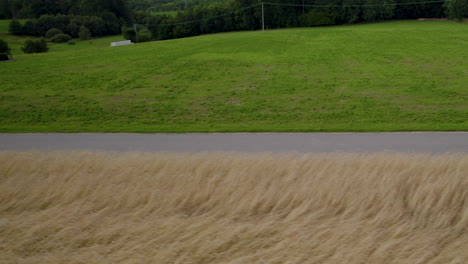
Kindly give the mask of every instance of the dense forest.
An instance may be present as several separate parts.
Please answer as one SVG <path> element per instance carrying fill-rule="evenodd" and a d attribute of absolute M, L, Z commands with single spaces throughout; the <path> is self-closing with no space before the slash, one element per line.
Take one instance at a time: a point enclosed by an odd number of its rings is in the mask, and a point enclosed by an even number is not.
<path fill-rule="evenodd" d="M 118 18 L 130 19 L 131 15 L 126 0 L 0 0 L 0 18 L 6 19 L 11 18 L 38 18 L 42 15 L 54 15 L 58 14 L 67 15 L 96 16 L 100 16 L 109 12 L 113 14 Z"/>
<path fill-rule="evenodd" d="M 137 42 L 185 37 L 204 34 L 230 31 L 259 29 L 263 26 L 268 29 L 291 27 L 302 27 L 347 24 L 380 21 L 394 19 L 437 18 L 449 17 L 460 20 L 468 15 L 468 0 L 325 0 L 271 0 L 263 4 L 257 0 L 0 0 L 0 18 L 32 18 L 22 25 L 16 21 L 12 33 L 27 35 L 45 35 L 49 29 L 56 28 L 74 37 L 78 36 L 80 27 L 87 27 L 93 37 L 122 33 L 126 39 L 131 39 Z M 175 17 L 154 12 L 180 10 Z"/>
<path fill-rule="evenodd" d="M 128 2 L 130 10 L 137 11 L 157 12 L 172 11 L 179 11 L 201 5 L 208 5 L 215 2 L 224 2 L 227 0 L 129 0 Z"/>
<path fill-rule="evenodd" d="M 263 5 L 264 26 L 269 29 L 291 27 L 303 27 L 348 24 L 380 21 L 394 19 L 439 18 L 443 18 L 447 16 L 458 18 L 468 15 L 468 0 L 427 1 L 417 0 L 290 0 L 271 0 Z M 134 22 L 141 25 L 138 30 L 147 34 L 147 29 L 151 34 L 151 38 L 155 40 L 185 37 L 203 34 L 241 30 L 254 30 L 262 28 L 262 4 L 257 0 L 227 0 L 227 1 L 195 6 L 178 13 L 175 17 L 164 15 L 155 15 L 150 12 L 134 12 Z M 123 31 L 128 39 L 138 40 L 131 28 Z"/>

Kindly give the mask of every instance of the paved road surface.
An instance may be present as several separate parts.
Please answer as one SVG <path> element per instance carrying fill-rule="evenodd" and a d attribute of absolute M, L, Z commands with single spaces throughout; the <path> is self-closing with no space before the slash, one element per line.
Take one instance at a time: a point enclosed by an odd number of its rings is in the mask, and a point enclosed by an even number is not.
<path fill-rule="evenodd" d="M 184 152 L 217 151 L 264 152 L 371 152 L 382 151 L 443 153 L 448 152 L 461 152 L 468 153 L 468 132 L 412 132 L 408 133 L 398 132 L 396 133 L 244 133 L 184 134 L 135 134 L 121 133 L 117 134 L 85 133 L 66 134 L 58 133 L 44 134 L 40 133 L 10 134 L 0 134 L 0 150 L 94 150 L 117 151 L 169 151 Z"/>

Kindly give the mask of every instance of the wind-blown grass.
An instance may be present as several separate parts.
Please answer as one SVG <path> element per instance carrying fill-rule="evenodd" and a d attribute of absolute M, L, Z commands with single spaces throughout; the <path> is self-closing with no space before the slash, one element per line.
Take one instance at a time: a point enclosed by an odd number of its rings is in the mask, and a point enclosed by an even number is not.
<path fill-rule="evenodd" d="M 183 154 L 105 153 L 66 153 L 0 152 L 0 258 L 3 263 L 284 263 L 409 263 L 468 263 L 468 155 L 456 154 L 435 156 L 423 154 L 243 154 L 239 153 Z"/>

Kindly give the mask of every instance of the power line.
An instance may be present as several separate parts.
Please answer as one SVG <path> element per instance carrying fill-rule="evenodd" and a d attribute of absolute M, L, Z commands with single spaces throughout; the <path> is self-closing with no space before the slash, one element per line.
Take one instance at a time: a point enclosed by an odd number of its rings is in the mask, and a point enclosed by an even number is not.
<path fill-rule="evenodd" d="M 260 3 L 256 4 L 243 8 L 227 13 L 207 18 L 196 20 L 183 22 L 171 24 L 158 24 L 161 25 L 166 26 L 177 25 L 186 24 L 190 23 L 201 22 L 215 18 L 231 15 L 236 13 L 242 11 L 255 7 L 262 4 L 263 3 Z M 154 25 L 146 25 L 149 26 L 156 26 Z"/>
<path fill-rule="evenodd" d="M 453 0 L 432 0 L 430 1 L 423 1 L 403 3 L 393 3 L 371 4 L 349 5 L 320 5 L 298 4 L 276 3 L 266 2 L 262 2 L 230 12 L 210 17 L 197 20 L 187 21 L 177 23 L 167 24 L 163 24 L 151 25 L 147 24 L 142 26 L 173 26 L 194 23 L 206 21 L 216 18 L 222 17 L 230 15 L 249 9 L 259 6 L 269 5 L 278 6 L 303 7 L 328 8 L 332 8 L 355 7 L 367 7 L 390 6 L 395 6 L 410 5 L 423 4 L 442 3 L 451 1 Z M 137 25 L 143 25 L 141 24 L 134 24 Z"/>
<path fill-rule="evenodd" d="M 304 6 L 309 7 L 328 8 L 332 8 L 353 7 L 367 7 L 388 6 L 394 6 L 407 5 L 422 4 L 439 3 L 451 1 L 452 0 L 433 0 L 431 1 L 421 1 L 417 2 L 399 3 L 393 3 L 371 4 L 366 4 L 344 5 L 316 5 L 300 4 L 296 4 L 278 3 L 264 2 L 264 4 L 274 5 L 281 6 L 296 6 L 300 7 Z"/>

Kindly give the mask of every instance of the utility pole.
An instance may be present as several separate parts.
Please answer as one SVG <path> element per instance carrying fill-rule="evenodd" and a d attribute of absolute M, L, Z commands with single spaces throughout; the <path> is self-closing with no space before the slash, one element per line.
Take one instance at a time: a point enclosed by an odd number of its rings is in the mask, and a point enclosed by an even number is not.
<path fill-rule="evenodd" d="M 264 4 L 262 1 L 261 5 L 262 3 L 262 31 L 266 30 L 265 29 L 264 24 Z"/>
<path fill-rule="evenodd" d="M 137 24 L 134 24 L 135 38 L 135 43 L 137 43 Z"/>

